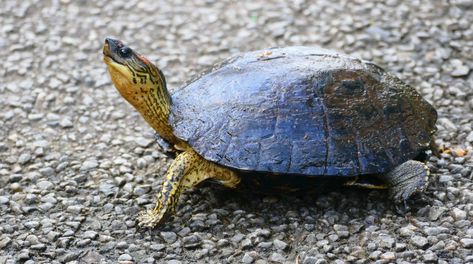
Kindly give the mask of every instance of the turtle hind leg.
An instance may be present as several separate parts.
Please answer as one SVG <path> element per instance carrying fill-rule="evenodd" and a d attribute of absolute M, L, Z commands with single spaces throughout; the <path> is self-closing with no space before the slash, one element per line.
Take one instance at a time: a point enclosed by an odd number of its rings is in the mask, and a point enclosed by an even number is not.
<path fill-rule="evenodd" d="M 408 200 L 411 196 L 417 193 L 423 192 L 426 188 L 428 184 L 428 180 L 430 173 L 428 168 L 423 162 L 412 160 L 410 160 L 401 164 L 386 174 L 382 177 L 384 181 L 388 184 L 391 196 L 396 202 L 404 202 Z"/>
<path fill-rule="evenodd" d="M 176 206 L 181 192 L 194 186 L 207 179 L 213 179 L 228 187 L 234 188 L 239 184 L 240 180 L 236 173 L 226 168 L 213 163 L 204 159 L 192 150 L 187 150 L 177 156 L 167 171 L 165 181 L 158 196 L 155 208 L 141 215 L 138 220 L 140 226 L 154 227 L 162 223 L 169 214 L 175 212 Z"/>

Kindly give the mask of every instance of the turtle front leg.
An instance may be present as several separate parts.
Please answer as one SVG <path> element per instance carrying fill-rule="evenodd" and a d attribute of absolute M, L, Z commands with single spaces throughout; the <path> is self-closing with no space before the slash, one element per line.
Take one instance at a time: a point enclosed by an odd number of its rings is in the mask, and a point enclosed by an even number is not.
<path fill-rule="evenodd" d="M 175 212 L 176 207 L 180 193 L 184 190 L 188 189 L 198 184 L 207 179 L 213 179 L 222 184 L 228 187 L 234 188 L 240 183 L 240 177 L 233 171 L 227 168 L 215 164 L 202 158 L 202 157 L 192 150 L 187 150 L 177 156 L 169 168 L 166 175 L 166 179 L 158 196 L 155 208 L 145 213 L 139 217 L 139 226 L 154 227 L 160 224 L 164 219 L 167 214 Z"/>
<path fill-rule="evenodd" d="M 387 183 L 390 190 L 391 195 L 396 202 L 404 202 L 410 198 L 413 194 L 418 193 L 424 191 L 428 184 L 428 180 L 430 173 L 428 167 L 423 163 L 418 161 L 412 160 L 403 163 L 393 169 L 393 170 L 382 176 L 383 180 Z"/>

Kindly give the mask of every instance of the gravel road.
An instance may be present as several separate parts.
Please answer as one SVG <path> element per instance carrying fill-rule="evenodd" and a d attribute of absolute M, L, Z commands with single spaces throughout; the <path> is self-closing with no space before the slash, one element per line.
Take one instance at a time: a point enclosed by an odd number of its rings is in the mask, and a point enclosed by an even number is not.
<path fill-rule="evenodd" d="M 227 0 L 166 1 L 2 0 L 0 12 L 0 264 L 9 263 L 287 263 L 473 263 L 473 72 L 473 0 L 388 0 L 384 1 L 356 0 L 235 1 Z M 176 216 L 156 230 L 138 230 L 135 220 L 141 209 L 151 206 L 170 160 L 160 152 L 153 138 L 153 132 L 133 109 L 120 97 L 111 83 L 101 56 L 101 47 L 106 36 L 116 36 L 153 60 L 163 69 L 171 89 L 176 89 L 195 74 L 236 52 L 284 45 L 316 45 L 334 49 L 375 62 L 417 88 L 439 111 L 437 143 L 448 149 L 438 157 L 431 157 L 428 164 L 433 173 L 427 193 L 411 203 L 412 210 L 404 215 L 397 214 L 385 192 L 354 189 L 340 189 L 324 194 L 258 194 L 230 191 L 210 184 L 183 194 Z"/>

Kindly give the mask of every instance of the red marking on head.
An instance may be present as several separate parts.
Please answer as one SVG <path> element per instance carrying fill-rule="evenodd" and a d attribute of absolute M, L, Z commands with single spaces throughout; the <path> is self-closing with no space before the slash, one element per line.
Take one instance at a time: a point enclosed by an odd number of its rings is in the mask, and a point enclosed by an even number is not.
<path fill-rule="evenodd" d="M 141 55 L 139 55 L 138 58 L 144 63 L 148 65 L 149 63 L 150 65 L 150 61 L 143 56 Z"/>

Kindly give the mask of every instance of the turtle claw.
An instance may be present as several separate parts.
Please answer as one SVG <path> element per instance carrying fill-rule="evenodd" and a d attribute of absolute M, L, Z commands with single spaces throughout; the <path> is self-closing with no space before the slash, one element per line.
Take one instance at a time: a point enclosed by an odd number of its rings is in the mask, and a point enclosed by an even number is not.
<path fill-rule="evenodd" d="M 426 189 L 427 182 L 420 179 L 419 180 L 416 184 L 416 186 L 410 186 L 410 188 L 407 188 L 401 191 L 396 189 L 397 193 L 391 193 L 392 198 L 393 197 L 395 209 L 397 213 L 403 215 L 411 211 L 411 207 L 409 203 L 411 197 L 418 194 L 422 194 L 425 189 Z"/>
<path fill-rule="evenodd" d="M 403 203 L 395 203 L 394 206 L 395 212 L 399 215 L 406 215 L 409 211 L 410 213 L 411 208 L 410 207 L 407 203 L 407 201 L 403 201 Z"/>
<path fill-rule="evenodd" d="M 154 210 L 148 210 L 148 211 L 141 213 L 137 220 L 138 220 L 138 226 L 142 228 L 153 228 L 159 225 L 160 225 L 160 223 L 164 222 L 165 218 L 166 218 L 164 213 L 160 212 L 156 213 L 156 211 Z"/>

